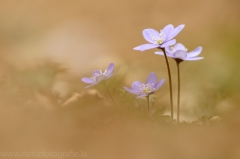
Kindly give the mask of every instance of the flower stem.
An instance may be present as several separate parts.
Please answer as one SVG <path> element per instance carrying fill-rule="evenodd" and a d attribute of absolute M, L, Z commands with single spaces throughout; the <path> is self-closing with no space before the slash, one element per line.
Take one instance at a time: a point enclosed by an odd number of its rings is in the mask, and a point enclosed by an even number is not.
<path fill-rule="evenodd" d="M 168 60 L 166 53 L 165 48 L 161 48 L 162 52 L 163 51 L 166 63 L 168 72 L 169 82 L 170 96 L 171 111 L 171 118 L 173 119 L 174 118 L 173 115 L 173 101 L 172 86 L 172 82 L 170 68 Z"/>
<path fill-rule="evenodd" d="M 116 104 L 107 86 L 105 82 L 103 83 L 111 99 L 114 104 L 115 106 Z"/>
<path fill-rule="evenodd" d="M 149 113 L 149 96 L 150 95 L 146 96 L 147 100 L 148 111 Z"/>
<path fill-rule="evenodd" d="M 177 106 L 177 123 L 179 123 L 180 108 L 180 67 L 179 66 L 180 62 L 178 61 L 176 61 L 177 67 L 178 81 L 178 91 Z"/>

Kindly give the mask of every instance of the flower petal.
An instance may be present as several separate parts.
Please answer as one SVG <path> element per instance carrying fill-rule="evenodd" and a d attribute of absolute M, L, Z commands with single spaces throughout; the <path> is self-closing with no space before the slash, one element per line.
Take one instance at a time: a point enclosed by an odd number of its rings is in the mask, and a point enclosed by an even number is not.
<path fill-rule="evenodd" d="M 188 57 L 193 57 L 197 56 L 201 53 L 202 49 L 202 47 L 198 47 L 192 51 L 188 53 Z"/>
<path fill-rule="evenodd" d="M 95 81 L 93 79 L 84 77 L 83 79 L 82 77 L 82 82 L 90 84 L 95 83 Z"/>
<path fill-rule="evenodd" d="M 164 55 L 164 53 L 162 52 L 155 52 L 155 54 L 160 55 Z"/>
<path fill-rule="evenodd" d="M 151 72 L 148 76 L 147 81 L 146 79 L 146 84 L 151 84 L 156 85 L 157 81 L 157 77 L 155 73 L 153 72 Z"/>
<path fill-rule="evenodd" d="M 186 25 L 181 24 L 183 25 L 180 25 L 173 30 L 166 38 L 166 40 L 170 40 L 174 38 L 184 27 Z"/>
<path fill-rule="evenodd" d="M 172 24 L 168 24 L 170 25 L 165 26 L 162 31 L 162 33 L 163 31 L 166 37 L 170 34 L 168 33 L 171 33 L 173 31 L 174 27 Z"/>
<path fill-rule="evenodd" d="M 176 40 L 174 39 L 169 41 L 168 41 L 162 44 L 161 47 L 162 48 L 164 48 L 175 44 L 176 42 Z"/>
<path fill-rule="evenodd" d="M 114 63 L 110 63 L 107 69 L 106 68 L 107 73 L 106 76 L 109 76 L 111 73 L 112 75 L 112 73 L 114 69 Z"/>
<path fill-rule="evenodd" d="M 163 55 L 164 57 L 164 53 L 162 52 L 155 52 L 155 54 L 159 55 Z M 173 55 L 172 55 L 168 53 L 166 53 L 167 57 L 169 57 L 173 58 Z"/>
<path fill-rule="evenodd" d="M 136 90 L 126 87 L 124 87 L 124 89 L 133 94 L 140 95 L 138 94 L 142 94 L 137 90 Z"/>
<path fill-rule="evenodd" d="M 185 59 L 184 60 L 188 61 L 192 61 L 204 59 L 204 57 L 196 57 L 188 58 L 188 57 Z"/>
<path fill-rule="evenodd" d="M 139 46 L 138 46 L 133 49 L 135 50 L 144 51 L 150 49 L 159 47 L 161 45 L 155 44 L 144 44 Z"/>
<path fill-rule="evenodd" d="M 144 29 L 142 33 L 145 39 L 146 40 L 150 43 L 152 43 L 157 42 L 151 38 L 154 37 L 160 37 L 159 34 L 159 32 L 153 29 L 149 28 L 150 29 Z"/>
<path fill-rule="evenodd" d="M 111 74 L 106 75 L 106 77 L 107 79 L 111 77 L 115 72 L 114 70 Z"/>
<path fill-rule="evenodd" d="M 173 53 L 173 58 L 176 58 L 184 60 L 187 58 L 187 52 L 184 50 L 178 50 Z"/>
<path fill-rule="evenodd" d="M 154 89 L 154 91 L 158 90 L 163 84 L 165 81 L 165 79 L 163 79 L 159 81 L 156 85 Z"/>
<path fill-rule="evenodd" d="M 165 47 L 165 51 L 170 54 L 172 54 L 173 53 L 171 47 L 167 46 L 169 47 Z"/>
<path fill-rule="evenodd" d="M 136 90 L 139 90 L 141 85 L 143 84 L 143 83 L 139 81 L 136 81 L 132 83 L 132 88 Z"/>
<path fill-rule="evenodd" d="M 100 75 L 96 77 L 96 82 L 98 83 L 103 80 L 106 80 L 108 78 L 104 75 Z"/>
<path fill-rule="evenodd" d="M 186 49 L 184 45 L 180 43 L 178 43 L 174 45 L 173 48 L 175 51 L 178 50 L 184 50 L 185 52 Z"/>

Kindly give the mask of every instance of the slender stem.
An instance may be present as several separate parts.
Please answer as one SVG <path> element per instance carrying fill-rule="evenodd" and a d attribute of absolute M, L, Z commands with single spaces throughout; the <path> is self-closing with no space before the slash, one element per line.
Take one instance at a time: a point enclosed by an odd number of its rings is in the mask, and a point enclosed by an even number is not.
<path fill-rule="evenodd" d="M 147 100 L 148 111 L 149 113 L 149 96 L 150 95 L 146 96 Z"/>
<path fill-rule="evenodd" d="M 177 106 L 177 123 L 179 123 L 179 119 L 180 109 L 180 67 L 179 66 L 180 62 L 176 61 L 177 67 L 178 81 L 178 91 Z"/>
<path fill-rule="evenodd" d="M 107 86 L 105 82 L 103 82 L 104 85 L 111 99 L 114 104 L 115 106 L 116 104 Z"/>
<path fill-rule="evenodd" d="M 167 67 L 168 72 L 169 82 L 170 96 L 171 111 L 171 118 L 173 119 L 174 118 L 173 115 L 173 99 L 172 86 L 172 82 L 170 68 L 168 60 L 166 53 L 165 48 L 161 48 L 164 54 L 165 59 Z"/>

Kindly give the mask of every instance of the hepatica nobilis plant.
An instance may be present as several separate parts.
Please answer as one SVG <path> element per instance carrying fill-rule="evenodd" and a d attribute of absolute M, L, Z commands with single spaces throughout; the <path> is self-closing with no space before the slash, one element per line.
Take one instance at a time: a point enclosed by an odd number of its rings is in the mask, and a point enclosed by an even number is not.
<path fill-rule="evenodd" d="M 194 51 L 187 52 L 187 49 L 183 44 L 179 43 L 173 46 L 169 47 L 166 47 L 166 55 L 171 58 L 173 58 L 176 62 L 177 66 L 178 88 L 177 108 L 177 122 L 179 122 L 180 110 L 180 69 L 179 64 L 184 61 L 194 61 L 203 59 L 203 57 L 197 57 L 201 52 L 202 51 L 202 47 L 200 47 L 200 46 L 193 50 Z M 161 55 L 165 55 L 164 54 L 163 52 L 155 52 L 155 54 Z"/>
<path fill-rule="evenodd" d="M 142 33 L 144 38 L 148 43 L 135 47 L 134 50 L 141 51 L 152 49 L 157 49 L 161 50 L 154 53 L 156 54 L 164 56 L 167 67 L 169 83 L 170 101 L 171 118 L 174 119 L 173 112 L 173 103 L 172 84 L 171 73 L 168 58 L 172 58 L 176 61 L 178 73 L 178 86 L 177 109 L 177 123 L 179 123 L 180 109 L 180 73 L 179 64 L 184 61 L 194 61 L 203 59 L 203 57 L 198 57 L 202 50 L 202 47 L 198 47 L 192 51 L 188 52 L 184 45 L 180 43 L 175 44 L 177 39 L 173 39 L 181 32 L 185 25 L 180 25 L 175 28 L 172 24 L 169 24 L 159 31 L 159 32 L 155 30 L 150 28 L 144 29 Z M 124 89 L 130 93 L 137 95 L 137 98 L 147 98 L 147 105 L 149 111 L 149 96 L 159 89 L 164 83 L 164 79 L 157 81 L 157 75 L 153 72 L 147 77 L 146 84 L 139 81 L 132 82 L 132 88 L 124 87 Z M 114 71 L 114 64 L 110 63 L 108 67 L 104 72 L 100 70 L 93 70 L 92 77 L 88 78 L 86 77 L 82 78 L 82 81 L 88 84 L 90 84 L 87 88 L 99 83 L 103 83 L 108 91 L 109 95 L 114 103 L 115 105 L 115 102 L 109 91 L 105 82 L 108 79 L 113 75 Z"/>
<path fill-rule="evenodd" d="M 173 119 L 173 103 L 172 86 L 171 73 L 169 64 L 166 53 L 165 48 L 172 45 L 176 43 L 176 41 L 177 40 L 173 39 L 176 35 L 178 35 L 180 31 L 184 28 L 185 25 L 180 25 L 175 28 L 174 27 L 172 24 L 170 24 L 166 26 L 159 32 L 155 30 L 150 28 L 148 29 L 144 29 L 142 33 L 145 40 L 149 42 L 149 44 L 145 44 L 135 47 L 134 50 L 144 51 L 149 49 L 156 48 L 157 48 L 163 51 L 167 67 L 169 80 L 170 99 L 171 111 L 171 116 Z"/>
<path fill-rule="evenodd" d="M 148 112 L 149 110 L 149 95 L 153 94 L 156 91 L 161 87 L 165 80 L 163 79 L 158 82 L 157 81 L 157 76 L 154 72 L 150 73 L 148 77 L 147 76 L 146 84 L 143 83 L 139 81 L 136 81 L 132 83 L 132 88 L 124 87 L 125 89 L 126 90 L 131 93 L 137 95 L 137 99 L 138 98 L 146 97 L 147 98 Z"/>

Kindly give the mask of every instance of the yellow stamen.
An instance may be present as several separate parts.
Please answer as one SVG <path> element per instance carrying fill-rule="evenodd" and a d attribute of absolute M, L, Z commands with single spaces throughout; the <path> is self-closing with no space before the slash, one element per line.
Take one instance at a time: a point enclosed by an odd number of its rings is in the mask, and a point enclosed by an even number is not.
<path fill-rule="evenodd" d="M 158 39 L 157 42 L 158 44 L 162 44 L 163 40 L 162 39 Z"/>

